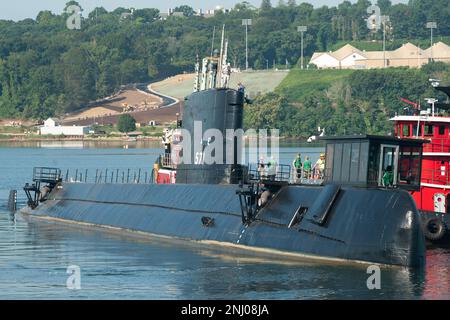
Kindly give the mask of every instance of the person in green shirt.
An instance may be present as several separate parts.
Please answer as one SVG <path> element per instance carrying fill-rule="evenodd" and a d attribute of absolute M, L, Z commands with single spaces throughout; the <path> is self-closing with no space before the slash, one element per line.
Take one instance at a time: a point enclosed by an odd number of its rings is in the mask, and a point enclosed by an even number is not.
<path fill-rule="evenodd" d="M 392 187 L 393 185 L 394 176 L 392 171 L 392 167 L 390 166 L 389 165 L 386 169 L 382 179 L 383 179 L 383 185 L 386 187 Z"/>
<path fill-rule="evenodd" d="M 303 164 L 303 168 L 304 176 L 306 179 L 310 179 L 311 177 L 311 173 L 312 165 L 309 157 L 307 155 L 305 158 L 305 162 Z"/>
<path fill-rule="evenodd" d="M 294 171 L 295 179 L 296 183 L 300 178 L 301 180 L 301 174 L 303 163 L 302 165 L 301 155 L 302 154 L 298 153 L 292 164 L 293 169 Z"/>

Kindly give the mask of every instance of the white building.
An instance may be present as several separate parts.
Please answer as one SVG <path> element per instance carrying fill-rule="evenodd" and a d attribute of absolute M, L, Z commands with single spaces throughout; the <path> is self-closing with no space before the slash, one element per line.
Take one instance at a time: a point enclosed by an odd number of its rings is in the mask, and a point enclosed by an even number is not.
<path fill-rule="evenodd" d="M 334 52 L 329 52 L 323 53 L 319 52 L 314 54 L 311 59 L 311 63 L 316 65 L 320 69 L 344 69 L 357 68 L 359 60 L 365 59 L 365 54 L 358 49 L 348 44 Z"/>
<path fill-rule="evenodd" d="M 391 51 L 362 51 L 348 44 L 336 51 L 332 52 L 316 52 L 312 57 L 310 63 L 315 65 L 320 69 L 368 69 L 390 67 L 400 67 L 419 68 L 428 63 L 431 58 L 435 61 L 440 61 L 450 63 L 450 47 L 442 42 L 438 42 L 431 48 L 424 50 L 411 43 L 407 43 L 395 50 Z"/>
<path fill-rule="evenodd" d="M 59 125 L 58 121 L 54 119 L 50 118 L 44 121 L 44 126 L 40 127 L 40 135 L 53 135 L 76 136 L 83 136 L 87 134 L 91 131 L 91 127 L 81 126 L 63 126 Z"/>

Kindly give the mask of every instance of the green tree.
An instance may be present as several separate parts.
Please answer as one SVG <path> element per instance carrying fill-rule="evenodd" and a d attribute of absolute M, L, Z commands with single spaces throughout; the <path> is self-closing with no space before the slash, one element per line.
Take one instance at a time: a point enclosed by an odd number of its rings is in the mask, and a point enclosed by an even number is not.
<path fill-rule="evenodd" d="M 261 7 L 262 10 L 268 10 L 272 8 L 272 5 L 270 0 L 262 0 Z"/>
<path fill-rule="evenodd" d="M 292 7 L 296 7 L 297 5 L 296 0 L 288 0 L 287 3 L 288 6 L 292 8 Z"/>
<path fill-rule="evenodd" d="M 121 132 L 126 133 L 136 130 L 136 121 L 133 117 L 128 114 L 124 114 L 119 117 L 117 125 L 117 129 Z"/>
<path fill-rule="evenodd" d="M 193 16 L 195 14 L 195 10 L 191 7 L 187 5 L 182 5 L 177 7 L 173 10 L 176 12 L 182 12 L 184 16 L 189 17 Z"/>
<path fill-rule="evenodd" d="M 390 9 L 392 5 L 392 4 L 391 0 L 377 0 L 377 4 L 380 8 L 383 15 L 387 15 L 388 14 Z"/>

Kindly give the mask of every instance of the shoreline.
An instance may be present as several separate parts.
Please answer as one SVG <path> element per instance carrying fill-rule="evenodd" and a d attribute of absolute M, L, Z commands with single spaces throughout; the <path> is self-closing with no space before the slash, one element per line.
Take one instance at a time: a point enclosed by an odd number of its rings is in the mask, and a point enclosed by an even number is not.
<path fill-rule="evenodd" d="M 140 138 L 135 140 L 131 140 L 124 138 L 0 138 L 0 142 L 39 142 L 44 141 L 49 142 L 47 141 L 54 142 L 72 141 L 101 142 L 137 142 L 142 141 L 153 142 L 157 142 L 161 141 L 161 137 L 148 137 L 144 138 Z"/>

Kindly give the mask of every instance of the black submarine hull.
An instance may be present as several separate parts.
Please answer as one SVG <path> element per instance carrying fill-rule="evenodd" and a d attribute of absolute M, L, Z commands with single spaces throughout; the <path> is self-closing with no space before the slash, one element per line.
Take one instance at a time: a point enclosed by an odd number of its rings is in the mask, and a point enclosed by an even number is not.
<path fill-rule="evenodd" d="M 400 190 L 389 190 L 342 187 L 329 212 L 326 224 L 318 224 L 312 210 L 307 212 L 298 223 L 292 224 L 293 215 L 301 207 L 311 208 L 323 199 L 324 187 L 299 186 L 283 186 L 270 203 L 260 211 L 251 223 L 243 224 L 240 203 L 236 192 L 238 185 L 199 185 L 191 184 L 167 185 L 103 184 L 64 183 L 54 189 L 47 200 L 34 209 L 26 208 L 21 211 L 24 215 L 36 218 L 131 231 L 152 235 L 233 247 L 306 258 L 412 267 L 423 267 L 425 263 L 425 241 L 420 228 L 420 217 L 413 200 L 408 193 Z M 203 217 L 213 222 L 205 226 Z"/>

